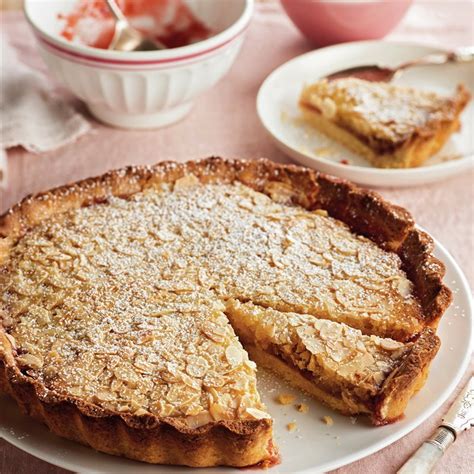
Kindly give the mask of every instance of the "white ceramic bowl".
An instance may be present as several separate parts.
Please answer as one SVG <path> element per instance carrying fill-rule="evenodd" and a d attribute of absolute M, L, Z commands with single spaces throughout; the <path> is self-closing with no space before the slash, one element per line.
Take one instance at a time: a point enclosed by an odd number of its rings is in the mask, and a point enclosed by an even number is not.
<path fill-rule="evenodd" d="M 127 128 L 154 128 L 168 125 L 181 119 L 189 112 L 196 97 L 216 84 L 229 70 L 239 51 L 252 14 L 254 0 L 185 0 L 195 14 L 217 33 L 208 39 L 191 45 L 167 50 L 139 52 L 119 52 L 89 47 L 63 39 L 60 35 L 62 25 L 57 13 L 68 13 L 75 4 L 69 0 L 25 0 L 25 14 L 37 38 L 40 52 L 52 74 L 78 97 L 86 103 L 92 114 L 102 121 L 115 126 Z"/>

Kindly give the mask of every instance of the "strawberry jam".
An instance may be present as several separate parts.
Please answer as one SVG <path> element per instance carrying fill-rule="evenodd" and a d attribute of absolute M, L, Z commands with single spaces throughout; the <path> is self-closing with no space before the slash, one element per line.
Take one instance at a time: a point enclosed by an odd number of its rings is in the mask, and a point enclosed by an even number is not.
<path fill-rule="evenodd" d="M 153 37 L 160 41 L 169 48 L 174 48 L 191 44 L 206 39 L 212 35 L 212 31 L 196 17 L 189 7 L 181 0 L 118 0 L 118 4 L 133 26 L 145 34 Z M 61 34 L 68 41 L 77 40 L 89 46 L 98 48 L 107 49 L 112 39 L 114 30 L 114 21 L 104 0 L 80 0 L 71 13 L 59 15 L 59 19 L 65 22 Z"/>

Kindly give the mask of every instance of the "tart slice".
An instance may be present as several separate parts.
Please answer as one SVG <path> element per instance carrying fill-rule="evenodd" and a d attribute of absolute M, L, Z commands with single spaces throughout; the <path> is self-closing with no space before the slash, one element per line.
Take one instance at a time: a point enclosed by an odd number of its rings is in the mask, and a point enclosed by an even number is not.
<path fill-rule="evenodd" d="M 365 335 L 345 324 L 316 318 L 308 315 L 282 312 L 235 300 L 228 300 L 226 313 L 238 335 L 253 359 L 261 366 L 267 367 L 329 406 L 347 415 L 368 414 L 374 424 L 385 424 L 397 420 L 403 413 L 410 398 L 424 383 L 430 362 L 439 348 L 439 339 L 431 329 L 425 329 L 413 343 L 402 343 L 391 339 Z"/>
<path fill-rule="evenodd" d="M 460 115 L 470 98 L 470 94 L 463 85 L 459 85 L 454 95 L 449 96 L 391 84 L 367 81 L 355 78 L 342 78 L 329 81 L 324 79 L 305 87 L 301 94 L 299 103 L 304 119 L 320 131 L 369 160 L 374 166 L 384 168 L 405 168 L 418 166 L 441 149 L 452 133 L 460 130 Z"/>

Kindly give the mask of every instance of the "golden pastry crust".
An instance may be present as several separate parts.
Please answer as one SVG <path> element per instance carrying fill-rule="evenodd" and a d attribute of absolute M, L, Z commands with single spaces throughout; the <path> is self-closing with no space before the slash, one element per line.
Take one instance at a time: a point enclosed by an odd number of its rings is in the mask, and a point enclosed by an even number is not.
<path fill-rule="evenodd" d="M 197 176 L 201 183 L 228 183 L 239 182 L 269 195 L 276 193 L 287 202 L 299 205 L 309 210 L 322 209 L 347 224 L 352 231 L 373 240 L 383 249 L 397 253 L 407 274 L 411 279 L 422 310 L 419 316 L 421 325 L 435 326 L 451 300 L 451 292 L 442 283 L 444 265 L 432 255 L 432 243 L 429 237 L 415 228 L 411 216 L 403 209 L 385 202 L 379 195 L 359 188 L 347 182 L 296 166 L 278 165 L 267 160 L 245 161 L 231 161 L 213 157 L 208 159 L 182 164 L 164 162 L 152 167 L 129 167 L 26 198 L 0 218 L 0 265 L 6 265 L 16 243 L 26 232 L 49 218 L 71 210 L 104 202 L 111 196 L 126 198 L 136 193 L 191 175 Z M 201 466 L 226 465 L 243 466 L 261 462 L 271 462 L 275 455 L 271 439 L 271 420 L 220 421 L 197 428 L 190 428 L 171 418 L 160 418 L 150 415 L 130 415 L 103 409 L 86 402 L 46 390 L 44 386 L 22 372 L 15 359 L 12 345 L 2 325 L 0 329 L 0 388 L 14 397 L 23 410 L 47 424 L 53 432 L 89 445 L 98 450 L 150 462 Z M 412 363 L 403 373 L 423 370 L 424 359 L 420 356 L 417 368 Z"/>
<path fill-rule="evenodd" d="M 459 84 L 453 96 L 446 97 L 433 92 L 428 92 L 387 83 L 372 82 L 354 78 L 343 78 L 330 81 L 324 79 L 305 87 L 302 91 L 299 104 L 304 117 L 308 122 L 327 135 L 368 159 L 375 166 L 385 168 L 402 168 L 419 166 L 427 159 L 441 149 L 452 133 L 460 129 L 460 115 L 470 99 L 470 94 L 464 85 Z"/>

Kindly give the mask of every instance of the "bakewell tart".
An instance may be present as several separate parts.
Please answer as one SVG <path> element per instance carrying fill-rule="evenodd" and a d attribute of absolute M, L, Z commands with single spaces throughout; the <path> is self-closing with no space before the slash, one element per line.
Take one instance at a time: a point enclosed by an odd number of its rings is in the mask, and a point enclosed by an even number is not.
<path fill-rule="evenodd" d="M 230 465 L 235 466 L 270 465 L 278 459 L 272 437 L 272 420 L 257 392 L 254 360 L 276 371 L 340 412 L 368 414 L 376 425 L 394 421 L 402 414 L 410 397 L 421 387 L 440 342 L 434 331 L 452 296 L 442 281 L 444 265 L 432 255 L 432 239 L 416 228 L 408 212 L 344 181 L 295 166 L 278 165 L 266 160 L 238 161 L 211 158 L 183 164 L 165 162 L 152 167 L 130 167 L 27 198 L 0 217 L 0 389 L 14 398 L 23 411 L 46 424 L 55 433 L 102 451 L 148 462 L 200 466 Z"/>
<path fill-rule="evenodd" d="M 304 120 L 328 136 L 370 161 L 374 166 L 384 168 L 405 168 L 419 166 L 430 157 L 439 151 L 452 134 L 460 129 L 460 115 L 470 99 L 470 94 L 462 84 L 458 86 L 453 96 L 445 96 L 435 93 L 387 83 L 367 81 L 355 78 L 341 78 L 330 81 L 323 79 L 304 87 L 299 100 L 299 104 Z"/>

